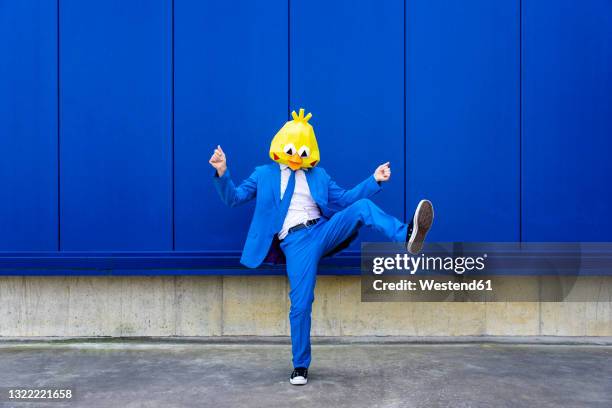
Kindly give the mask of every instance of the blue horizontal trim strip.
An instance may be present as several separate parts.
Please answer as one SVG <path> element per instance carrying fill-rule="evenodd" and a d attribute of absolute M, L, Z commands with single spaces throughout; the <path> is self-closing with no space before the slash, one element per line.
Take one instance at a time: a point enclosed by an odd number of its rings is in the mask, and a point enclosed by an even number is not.
<path fill-rule="evenodd" d="M 80 275 L 84 276 L 107 275 L 140 276 L 179 275 L 286 275 L 285 265 L 265 265 L 256 269 L 250 269 L 239 264 L 240 253 L 236 251 L 194 252 L 75 252 L 62 252 L 0 252 L 0 275 L 9 276 L 29 275 L 34 276 L 69 276 Z M 319 270 L 319 275 L 360 275 L 360 257 L 358 252 L 347 252 L 322 260 Z"/>

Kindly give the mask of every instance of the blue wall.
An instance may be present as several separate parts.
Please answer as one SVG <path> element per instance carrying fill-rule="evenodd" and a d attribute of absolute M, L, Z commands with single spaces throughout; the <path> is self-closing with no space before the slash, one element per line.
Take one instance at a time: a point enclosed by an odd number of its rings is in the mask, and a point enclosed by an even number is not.
<path fill-rule="evenodd" d="M 522 81 L 522 197 L 523 239 L 530 241 L 574 240 L 593 241 L 612 241 L 612 2 L 608 0 L 591 0 L 583 2 L 568 0 L 555 1 L 554 7 L 547 7 L 546 2 L 523 0 L 522 51 L 523 70 Z"/>
<path fill-rule="evenodd" d="M 59 17 L 59 204 L 59 249 L 69 251 L 97 251 L 172 250 L 172 245 L 172 38 L 171 6 L 166 0 L 131 1 L 115 0 L 60 0 Z"/>
<path fill-rule="evenodd" d="M 236 181 L 247 176 L 254 166 L 267 161 L 269 140 L 288 117 L 288 111 L 302 106 L 311 112 L 322 152 L 322 165 L 345 187 L 359 182 L 383 161 L 392 161 L 393 179 L 375 200 L 389 212 L 404 220 L 421 197 L 433 199 L 437 218 L 430 239 L 442 241 L 612 241 L 612 159 L 612 3 L 608 1 L 480 0 L 434 2 L 425 0 L 354 1 L 292 0 L 213 2 L 190 0 L 98 0 L 86 2 L 74 0 L 0 1 L 0 54 L 0 273 L 33 273 L 31 265 L 56 265 L 56 273 L 75 273 L 74 268 L 91 265 L 99 271 L 148 270 L 166 262 L 167 269 L 155 273 L 215 273 L 236 266 L 253 206 L 225 209 L 213 190 L 208 159 L 216 143 L 223 146 Z M 351 265 L 359 245 L 354 245 L 332 269 Z M 379 240 L 375 233 L 363 232 L 363 240 Z"/>
<path fill-rule="evenodd" d="M 0 0 L 0 7 L 0 126 L 0 251 L 19 251 L 24 250 L 53 251 L 58 249 L 58 92 L 57 6 L 53 1 L 10 1 Z"/>

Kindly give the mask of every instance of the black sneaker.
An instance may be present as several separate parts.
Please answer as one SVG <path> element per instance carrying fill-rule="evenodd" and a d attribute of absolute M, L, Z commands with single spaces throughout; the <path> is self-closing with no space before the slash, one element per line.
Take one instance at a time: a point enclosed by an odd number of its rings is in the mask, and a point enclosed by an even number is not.
<path fill-rule="evenodd" d="M 415 210 L 413 218 L 409 224 L 406 240 L 406 249 L 412 254 L 417 254 L 421 251 L 426 235 L 431 227 L 434 216 L 433 204 L 428 200 L 421 200 Z"/>
<path fill-rule="evenodd" d="M 298 367 L 293 370 L 293 371 L 290 378 L 290 383 L 293 385 L 304 385 L 307 383 L 308 369 L 302 367 Z"/>

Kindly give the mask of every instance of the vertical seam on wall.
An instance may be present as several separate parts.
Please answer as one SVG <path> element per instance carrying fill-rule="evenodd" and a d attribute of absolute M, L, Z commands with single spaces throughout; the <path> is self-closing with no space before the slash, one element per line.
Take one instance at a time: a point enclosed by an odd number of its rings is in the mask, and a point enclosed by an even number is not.
<path fill-rule="evenodd" d="M 407 169 L 407 100 L 406 102 L 407 94 L 407 50 L 406 52 L 407 45 L 406 36 L 407 32 L 406 23 L 406 14 L 407 10 L 406 6 L 407 0 L 404 0 L 403 5 L 403 83 L 403 137 L 403 151 L 404 155 L 403 170 L 404 179 L 403 188 L 404 192 L 403 197 L 403 220 L 405 224 L 407 221 L 406 208 L 407 210 L 407 186 L 408 182 Z"/>
<path fill-rule="evenodd" d="M 56 104 L 57 102 L 57 141 L 56 150 L 57 172 L 57 252 L 61 251 L 61 173 L 61 169 L 60 162 L 61 158 L 60 151 L 61 119 L 60 111 L 61 107 L 60 100 L 60 0 L 57 0 L 56 11 L 56 71 L 57 69 L 56 75 L 57 97 Z"/>
<path fill-rule="evenodd" d="M 224 303 L 225 282 L 226 276 L 220 276 L 221 286 L 221 299 L 220 306 L 221 304 L 220 311 L 220 326 L 219 328 L 220 332 L 220 336 L 226 335 L 225 334 L 225 327 L 224 322 L 225 318 Z"/>
<path fill-rule="evenodd" d="M 289 313 L 291 305 L 290 304 L 289 294 L 290 288 L 289 280 L 284 278 L 284 294 L 283 292 L 284 298 L 284 328 L 283 335 L 291 336 L 290 327 L 290 323 L 288 320 Z"/>
<path fill-rule="evenodd" d="M 288 72 L 287 81 L 287 91 L 288 95 L 287 104 L 287 117 L 290 121 L 291 117 L 290 115 L 291 109 L 291 0 L 287 0 L 287 51 L 288 55 L 287 56 L 287 74 Z M 288 296 L 289 290 L 288 288 L 289 284 L 288 279 L 285 279 L 284 286 L 284 306 L 285 311 L 284 318 L 284 335 L 290 334 L 290 326 L 288 326 L 288 315 L 290 307 L 289 302 Z"/>
<path fill-rule="evenodd" d="M 288 99 L 287 100 L 287 118 L 291 119 L 290 115 L 291 109 L 291 0 L 288 0 L 287 5 L 288 6 L 287 13 L 288 24 L 287 25 L 287 39 L 288 43 L 287 44 L 288 62 L 287 69 L 288 67 L 287 85 L 288 89 L 287 92 Z"/>
<path fill-rule="evenodd" d="M 176 274 L 173 277 L 173 297 L 174 319 L 173 332 L 173 336 L 178 336 L 179 321 L 181 314 L 180 307 L 183 305 L 179 305 L 179 298 L 177 292 L 177 287 L 179 278 Z"/>
<path fill-rule="evenodd" d="M 538 303 L 538 335 L 542 336 L 542 308 L 543 302 L 541 301 L 542 297 L 542 276 L 538 276 L 538 281 L 537 279 L 538 287 L 538 299 L 541 299 Z"/>
<path fill-rule="evenodd" d="M 175 6 L 175 2 L 172 0 L 171 3 L 171 167 L 172 181 L 171 179 L 172 187 L 171 217 L 172 229 L 172 250 L 176 250 L 175 223 L 175 90 L 174 92 L 175 84 Z"/>
<path fill-rule="evenodd" d="M 523 200 L 522 194 L 523 186 L 522 180 L 523 176 L 522 151 L 523 147 L 522 144 L 523 124 L 522 93 L 522 73 L 523 69 L 522 62 L 522 39 L 523 35 L 522 30 L 522 0 L 519 0 L 519 242 L 523 242 L 523 216 L 522 212 Z"/>

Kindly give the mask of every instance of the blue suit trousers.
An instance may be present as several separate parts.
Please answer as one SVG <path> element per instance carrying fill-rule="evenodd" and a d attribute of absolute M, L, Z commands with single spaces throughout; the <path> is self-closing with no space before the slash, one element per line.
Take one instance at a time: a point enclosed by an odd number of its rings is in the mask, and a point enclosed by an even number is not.
<path fill-rule="evenodd" d="M 291 329 L 292 350 L 294 367 L 309 367 L 311 360 L 311 350 L 310 337 L 312 304 L 314 300 L 314 293 L 318 263 L 322 257 L 348 238 L 359 228 L 363 225 L 370 227 L 381 233 L 388 239 L 395 242 L 401 242 L 405 241 L 408 226 L 394 217 L 387 214 L 371 201 L 367 199 L 360 199 L 327 219 L 323 218 L 316 224 L 289 234 L 281 242 L 281 248 L 286 255 L 287 271 L 291 289 L 289 294 L 291 305 L 289 316 Z"/>

